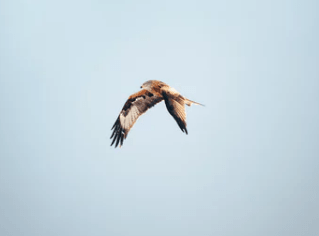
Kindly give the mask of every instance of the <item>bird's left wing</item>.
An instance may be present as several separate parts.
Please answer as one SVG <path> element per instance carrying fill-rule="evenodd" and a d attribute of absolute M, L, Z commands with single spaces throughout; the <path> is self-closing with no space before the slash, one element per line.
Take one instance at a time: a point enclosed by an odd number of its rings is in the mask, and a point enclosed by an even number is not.
<path fill-rule="evenodd" d="M 147 110 L 163 100 L 163 97 L 157 96 L 144 89 L 130 96 L 123 107 L 117 119 L 112 128 L 113 132 L 110 138 L 113 139 L 111 146 L 115 143 L 116 148 L 120 142 L 120 146 L 123 145 L 123 140 L 126 139 L 128 133 L 136 121 L 139 117 L 141 115 L 147 111 Z"/>

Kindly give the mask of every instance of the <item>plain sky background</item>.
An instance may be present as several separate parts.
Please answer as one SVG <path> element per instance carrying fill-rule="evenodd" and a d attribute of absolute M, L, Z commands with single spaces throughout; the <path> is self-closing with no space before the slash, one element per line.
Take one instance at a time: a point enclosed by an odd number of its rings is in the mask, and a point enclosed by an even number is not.
<path fill-rule="evenodd" d="M 84 1 L 0 0 L 0 236 L 70 235 L 145 236 L 210 236 L 280 236 L 319 235 L 319 29 L 319 5 L 317 0 L 227 1 Z M 182 133 L 162 102 L 150 110 L 137 121 L 121 149 L 110 147 L 111 128 L 128 96 L 139 90 L 141 83 L 151 79 L 162 80 L 190 99 L 207 105 L 186 107 L 189 136 Z"/>

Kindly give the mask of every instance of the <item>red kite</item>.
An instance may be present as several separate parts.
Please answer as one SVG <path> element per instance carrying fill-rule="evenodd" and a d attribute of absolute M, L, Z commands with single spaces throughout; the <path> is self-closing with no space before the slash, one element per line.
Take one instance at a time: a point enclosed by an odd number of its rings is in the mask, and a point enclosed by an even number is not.
<path fill-rule="evenodd" d="M 109 138 L 113 139 L 111 146 L 115 143 L 116 148 L 120 142 L 120 148 L 123 144 L 123 140 L 127 137 L 128 133 L 138 118 L 147 111 L 147 110 L 163 100 L 164 100 L 168 111 L 173 117 L 182 131 L 188 134 L 186 127 L 186 121 L 185 104 L 189 106 L 192 104 L 202 105 L 202 104 L 192 101 L 184 97 L 180 94 L 173 88 L 166 84 L 160 81 L 155 80 L 151 80 L 146 82 L 141 86 L 142 90 L 130 96 L 126 102 L 119 115 L 111 130 L 113 130 L 112 136 Z"/>

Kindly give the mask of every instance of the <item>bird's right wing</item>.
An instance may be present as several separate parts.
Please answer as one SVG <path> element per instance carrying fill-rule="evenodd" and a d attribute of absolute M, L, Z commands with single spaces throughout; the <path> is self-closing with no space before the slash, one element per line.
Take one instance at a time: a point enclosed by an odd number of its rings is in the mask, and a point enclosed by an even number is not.
<path fill-rule="evenodd" d="M 185 98 L 179 94 L 175 93 L 171 93 L 170 91 L 163 91 L 163 95 L 167 109 L 169 112 L 173 117 L 182 131 L 188 134 L 188 132 L 186 126 L 187 126 L 186 121 L 185 102 Z"/>
<path fill-rule="evenodd" d="M 115 143 L 116 148 L 120 142 L 120 146 L 123 145 L 123 140 L 126 138 L 129 131 L 135 123 L 138 118 L 150 108 L 163 100 L 163 97 L 160 97 L 153 94 L 144 89 L 130 96 L 123 107 L 117 119 L 112 128 L 113 132 L 110 138 L 113 139 L 111 146 Z"/>

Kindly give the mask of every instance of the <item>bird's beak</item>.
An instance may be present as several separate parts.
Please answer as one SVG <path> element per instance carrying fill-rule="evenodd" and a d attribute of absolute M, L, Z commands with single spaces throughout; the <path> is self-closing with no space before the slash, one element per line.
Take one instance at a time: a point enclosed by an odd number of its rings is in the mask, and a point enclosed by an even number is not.
<path fill-rule="evenodd" d="M 142 86 L 139 87 L 142 88 Z"/>

